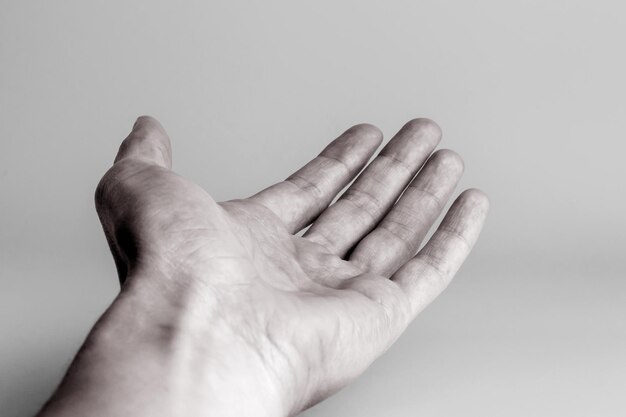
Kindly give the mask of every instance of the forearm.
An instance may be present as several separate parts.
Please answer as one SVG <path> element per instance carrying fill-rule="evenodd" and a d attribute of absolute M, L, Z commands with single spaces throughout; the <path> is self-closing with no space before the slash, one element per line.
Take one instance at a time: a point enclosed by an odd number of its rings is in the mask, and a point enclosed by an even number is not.
<path fill-rule="evenodd" d="M 227 341 L 232 339 L 231 331 L 218 314 L 211 314 L 205 305 L 200 314 L 187 297 L 168 297 L 178 302 L 164 301 L 163 295 L 151 290 L 126 288 L 93 328 L 58 389 L 38 417 L 75 416 L 195 416 L 280 416 L 288 414 L 286 402 L 270 375 L 253 360 L 245 361 L 251 353 Z"/>

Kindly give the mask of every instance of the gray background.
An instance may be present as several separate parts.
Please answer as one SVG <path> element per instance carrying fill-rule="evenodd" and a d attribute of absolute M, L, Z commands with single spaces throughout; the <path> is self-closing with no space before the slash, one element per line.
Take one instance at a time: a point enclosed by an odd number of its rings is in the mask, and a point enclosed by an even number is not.
<path fill-rule="evenodd" d="M 314 1 L 180 1 L 0 1 L 0 416 L 27 416 L 37 409 L 54 388 L 91 325 L 116 294 L 119 285 L 93 206 L 93 190 L 137 116 L 146 113 L 158 117 L 173 138 L 175 170 L 199 182 L 219 200 L 245 196 L 288 175 L 348 126 L 362 121 L 377 124 L 389 138 L 406 120 L 418 116 L 433 117 L 444 129 L 443 145 L 463 154 L 467 168 L 462 187 L 481 186 L 492 198 L 492 212 L 476 251 L 445 294 L 419 317 L 397 344 L 352 386 L 307 412 L 305 416 L 623 416 L 626 411 L 626 238 L 624 169 L 626 12 L 621 1 Z"/>

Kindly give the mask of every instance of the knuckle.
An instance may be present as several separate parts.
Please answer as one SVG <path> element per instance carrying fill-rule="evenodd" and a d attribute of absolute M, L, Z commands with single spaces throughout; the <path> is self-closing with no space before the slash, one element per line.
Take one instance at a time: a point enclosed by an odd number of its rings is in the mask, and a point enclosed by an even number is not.
<path fill-rule="evenodd" d="M 344 194 L 342 198 L 348 201 L 360 211 L 375 220 L 385 211 L 385 204 L 367 190 L 362 190 L 355 188 L 349 188 Z"/>
<path fill-rule="evenodd" d="M 96 208 L 99 213 L 105 209 L 105 207 L 109 205 L 112 199 L 113 194 L 112 191 L 114 187 L 116 174 L 115 166 L 113 166 L 105 173 L 98 183 L 95 190 L 94 197 Z"/>
<path fill-rule="evenodd" d="M 378 306 L 386 319 L 385 329 L 392 332 L 397 325 L 403 326 L 410 313 L 410 301 L 407 295 L 397 283 L 390 279 L 379 276 L 367 275 L 368 274 L 344 282 L 344 289 L 348 289 L 356 291 L 366 297 Z"/>
<path fill-rule="evenodd" d="M 117 162 L 106 172 L 97 185 L 95 190 L 94 197 L 97 211 L 100 213 L 111 209 L 115 201 L 122 196 L 126 196 L 136 188 L 133 183 L 133 177 L 142 172 L 151 168 L 151 165 L 138 160 L 129 159 Z"/>
<path fill-rule="evenodd" d="M 433 253 L 426 252 L 419 255 L 420 259 L 424 260 L 427 268 L 430 268 L 433 273 L 432 277 L 440 284 L 445 284 L 449 279 L 447 278 L 451 276 L 451 267 L 448 261 L 444 258 Z"/>

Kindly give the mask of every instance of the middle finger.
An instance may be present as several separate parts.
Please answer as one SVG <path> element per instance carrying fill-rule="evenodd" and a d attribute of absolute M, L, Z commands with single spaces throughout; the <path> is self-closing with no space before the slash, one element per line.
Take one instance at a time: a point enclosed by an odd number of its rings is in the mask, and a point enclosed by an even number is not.
<path fill-rule="evenodd" d="M 343 257 L 350 249 L 380 221 L 438 144 L 441 138 L 441 129 L 430 119 L 414 119 L 405 124 L 341 197 L 337 202 L 324 211 L 303 236 L 324 246 L 331 252 Z"/>

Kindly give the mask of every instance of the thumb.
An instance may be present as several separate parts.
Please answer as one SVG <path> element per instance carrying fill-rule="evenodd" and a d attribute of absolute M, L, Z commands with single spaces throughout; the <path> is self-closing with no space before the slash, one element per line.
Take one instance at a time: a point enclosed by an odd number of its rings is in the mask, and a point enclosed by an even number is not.
<path fill-rule="evenodd" d="M 141 116 L 136 121 L 130 134 L 121 144 L 117 155 L 115 159 L 115 163 L 119 162 L 126 159 L 132 159 L 139 160 L 170 169 L 172 165 L 172 156 L 170 139 L 161 124 L 154 118 L 150 116 Z"/>
<path fill-rule="evenodd" d="M 141 116 L 136 121 L 130 134 L 121 144 L 114 164 L 103 177 L 96 188 L 95 197 L 96 209 L 116 265 L 120 281 L 124 282 L 132 263 L 137 258 L 140 243 L 137 239 L 138 212 L 136 208 L 138 203 L 139 191 L 145 188 L 144 183 L 137 181 L 136 172 L 152 168 L 169 170 L 171 166 L 171 147 L 169 138 L 164 129 L 157 120 L 149 116 Z"/>

